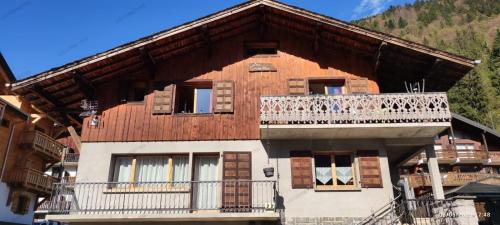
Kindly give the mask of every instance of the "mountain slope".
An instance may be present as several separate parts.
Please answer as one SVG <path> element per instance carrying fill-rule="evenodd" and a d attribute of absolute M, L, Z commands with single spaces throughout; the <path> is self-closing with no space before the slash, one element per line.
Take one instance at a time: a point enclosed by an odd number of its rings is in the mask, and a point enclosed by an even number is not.
<path fill-rule="evenodd" d="M 392 6 L 383 13 L 353 22 L 367 28 L 391 34 L 406 39 L 482 61 L 479 65 L 452 88 L 448 93 L 452 111 L 500 130 L 500 15 L 500 1 L 496 0 L 418 0 L 414 3 L 401 6 Z"/>

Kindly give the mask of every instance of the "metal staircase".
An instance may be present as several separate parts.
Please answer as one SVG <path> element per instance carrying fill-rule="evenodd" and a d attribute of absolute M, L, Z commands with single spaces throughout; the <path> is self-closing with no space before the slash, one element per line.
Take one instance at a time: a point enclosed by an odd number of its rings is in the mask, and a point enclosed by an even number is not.
<path fill-rule="evenodd" d="M 458 215 L 454 210 L 455 207 L 454 200 L 450 199 L 443 200 L 425 199 L 405 199 L 402 194 L 399 188 L 395 187 L 397 195 L 394 200 L 391 201 L 361 221 L 353 224 L 354 225 L 453 225 L 457 224 L 456 219 Z"/>

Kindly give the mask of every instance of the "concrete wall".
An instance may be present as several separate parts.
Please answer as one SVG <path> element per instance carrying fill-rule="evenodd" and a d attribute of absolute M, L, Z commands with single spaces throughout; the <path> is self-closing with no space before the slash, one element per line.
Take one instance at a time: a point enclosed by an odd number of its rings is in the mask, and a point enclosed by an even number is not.
<path fill-rule="evenodd" d="M 279 195 L 283 198 L 284 214 L 288 221 L 298 221 L 305 218 L 334 217 L 353 218 L 359 218 L 368 216 L 372 210 L 376 210 L 388 202 L 393 196 L 388 163 L 383 142 L 378 140 L 297 141 L 276 141 L 270 143 L 270 148 L 266 141 L 211 141 L 177 142 L 118 142 L 96 143 L 83 143 L 77 178 L 77 182 L 104 182 L 108 181 L 111 165 L 112 155 L 141 154 L 193 153 L 221 153 L 225 151 L 252 151 L 252 180 L 274 180 L 279 172 Z M 361 188 L 351 191 L 316 191 L 312 189 L 291 189 L 291 167 L 289 158 L 291 150 L 332 151 L 353 152 L 357 150 L 380 150 L 380 161 L 384 188 Z M 261 170 L 269 165 L 276 169 L 275 177 L 266 178 Z M 220 164 L 220 176 L 222 173 L 221 162 Z"/>
<path fill-rule="evenodd" d="M 0 183 L 0 224 L 2 224 L 2 222 L 5 222 L 23 224 L 32 224 L 34 212 L 33 210 L 36 198 L 32 195 L 31 198 L 30 209 L 28 213 L 24 215 L 16 214 L 12 213 L 10 209 L 11 204 L 7 205 L 6 205 L 9 192 L 9 188 L 5 183 L 1 182 Z"/>

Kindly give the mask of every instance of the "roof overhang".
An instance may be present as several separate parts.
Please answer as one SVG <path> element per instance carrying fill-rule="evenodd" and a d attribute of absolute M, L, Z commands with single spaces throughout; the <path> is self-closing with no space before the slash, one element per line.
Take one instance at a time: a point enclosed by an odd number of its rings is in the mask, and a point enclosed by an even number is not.
<path fill-rule="evenodd" d="M 207 45 L 207 41 L 215 42 L 267 25 L 273 29 L 285 29 L 309 39 L 318 38 L 322 44 L 331 48 L 351 51 L 373 60 L 375 74 L 384 92 L 395 92 L 404 91 L 404 81 L 414 82 L 426 79 L 426 91 L 446 91 L 474 67 L 474 61 L 463 57 L 371 30 L 302 9 L 271 0 L 257 0 L 243 3 L 199 19 L 152 35 L 112 49 L 50 70 L 18 81 L 12 85 L 12 91 L 26 98 L 39 108 L 50 113 L 63 124 L 74 124 L 80 122 L 68 109 L 77 109 L 81 100 L 92 98 L 93 87 L 123 75 L 154 70 L 154 65 L 166 59 Z"/>

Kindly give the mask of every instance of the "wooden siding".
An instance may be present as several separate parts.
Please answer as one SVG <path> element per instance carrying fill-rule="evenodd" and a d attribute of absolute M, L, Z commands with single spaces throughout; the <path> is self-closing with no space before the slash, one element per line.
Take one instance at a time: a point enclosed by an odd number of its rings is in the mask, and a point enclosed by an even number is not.
<path fill-rule="evenodd" d="M 365 77 L 369 79 L 369 93 L 378 93 L 379 89 L 375 79 L 372 75 L 373 67 L 373 59 L 369 57 L 363 57 L 352 51 L 345 51 L 321 46 L 319 52 L 313 53 L 313 41 L 276 28 L 272 30 L 272 35 L 268 34 L 261 39 L 279 41 L 278 55 L 245 57 L 244 48 L 245 41 L 259 40 L 257 32 L 250 32 L 219 42 L 210 44 L 210 51 L 205 47 L 168 60 L 156 66 L 155 81 L 151 80 L 146 72 L 138 74 L 124 74 L 121 79 L 136 80 L 149 80 L 150 86 L 160 90 L 166 85 L 177 82 L 192 81 L 215 81 L 228 80 L 234 82 L 234 113 L 199 115 L 181 115 L 177 114 L 163 115 L 153 115 L 152 108 L 154 95 L 151 89 L 145 97 L 144 102 L 119 104 L 119 83 L 116 79 L 99 85 L 97 89 L 102 112 L 99 116 L 100 122 L 98 126 L 90 126 L 90 117 L 84 120 L 82 128 L 82 142 L 142 141 L 205 140 L 232 140 L 259 139 L 259 96 L 264 95 L 288 95 L 288 80 L 295 78 L 356 78 Z M 275 72 L 249 72 L 249 66 L 253 63 L 270 63 L 278 70 Z"/>

